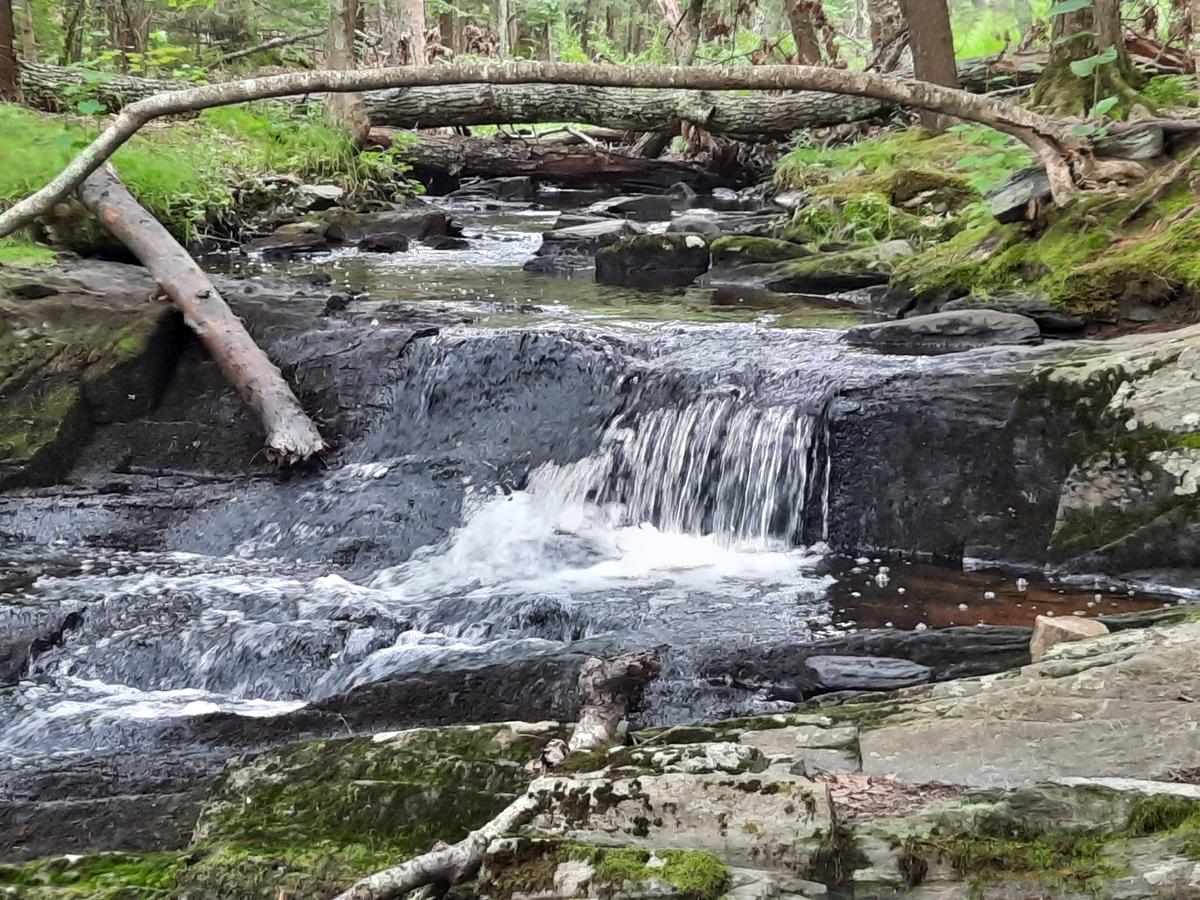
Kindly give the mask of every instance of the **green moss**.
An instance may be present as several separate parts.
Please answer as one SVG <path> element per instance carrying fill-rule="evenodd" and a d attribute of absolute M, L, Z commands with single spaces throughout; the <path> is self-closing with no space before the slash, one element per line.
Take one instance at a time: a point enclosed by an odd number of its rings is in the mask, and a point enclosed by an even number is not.
<path fill-rule="evenodd" d="M 601 848 L 584 845 L 570 845 L 564 849 L 564 858 L 589 862 L 595 867 L 594 882 L 605 885 L 637 884 L 653 880 L 665 882 L 675 888 L 681 896 L 690 900 L 714 900 L 722 895 L 731 878 L 730 868 L 708 851 L 676 850 L 660 850 L 653 853 L 635 847 Z"/>
<path fill-rule="evenodd" d="M 1087 512 L 1071 511 L 1055 530 L 1050 547 L 1053 552 L 1076 554 L 1086 551 L 1101 550 L 1146 526 L 1157 519 L 1170 513 L 1183 514 L 1190 520 L 1200 515 L 1200 511 L 1194 501 L 1170 499 L 1157 504 L 1126 509 L 1104 506 Z"/>
<path fill-rule="evenodd" d="M 768 263 L 800 258 L 811 255 L 812 251 L 792 241 L 761 237 L 737 235 L 719 237 L 712 244 L 710 250 L 713 267 L 729 267 L 760 263 Z"/>
<path fill-rule="evenodd" d="M 1079 884 L 1121 876 L 1125 870 L 1102 855 L 1109 838 L 1084 835 L 1021 837 L 998 837 L 979 834 L 957 834 L 948 836 L 933 835 L 908 839 L 905 843 L 903 856 L 911 873 L 923 872 L 931 859 L 949 865 L 958 876 L 976 884 L 1007 880 L 1014 875 L 1057 884 Z"/>
<path fill-rule="evenodd" d="M 131 854 L 114 852 L 75 857 L 53 857 L 20 864 L 0 865 L 0 894 L 5 894 L 5 888 L 13 889 L 13 896 L 35 898 L 44 897 L 111 898 L 130 896 L 152 900 L 177 896 L 173 888 L 176 878 L 185 865 L 184 854 L 174 853 Z"/>
<path fill-rule="evenodd" d="M 19 236 L 0 237 L 0 266 L 9 266 L 19 268 L 43 268 L 54 264 L 57 258 L 56 253 L 48 247 L 28 240 Z"/>

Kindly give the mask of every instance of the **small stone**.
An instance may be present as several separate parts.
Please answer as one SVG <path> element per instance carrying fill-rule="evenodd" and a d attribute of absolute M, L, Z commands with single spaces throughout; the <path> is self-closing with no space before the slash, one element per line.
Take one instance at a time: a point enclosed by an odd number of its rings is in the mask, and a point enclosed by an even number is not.
<path fill-rule="evenodd" d="M 929 627 L 924 623 L 917 623 L 914 627 L 914 631 L 920 632 L 924 632 Z"/>
<path fill-rule="evenodd" d="M 1096 620 L 1084 618 L 1058 619 L 1052 620 L 1046 616 L 1038 616 L 1035 621 L 1033 634 L 1030 644 L 1031 657 L 1034 662 L 1039 661 L 1051 647 L 1063 642 L 1084 640 L 1108 634 L 1109 630 L 1104 624 Z"/>
<path fill-rule="evenodd" d="M 1023 577 L 1021 577 L 1016 580 L 1016 587 L 1018 591 L 1023 592 L 1027 591 L 1030 584 L 1028 580 Z"/>
<path fill-rule="evenodd" d="M 965 612 L 969 609 L 968 604 L 964 603 L 960 603 L 958 606 L 959 611 Z"/>
<path fill-rule="evenodd" d="M 988 591 L 983 594 L 983 598 L 988 601 L 996 599 L 996 593 L 992 591 Z"/>

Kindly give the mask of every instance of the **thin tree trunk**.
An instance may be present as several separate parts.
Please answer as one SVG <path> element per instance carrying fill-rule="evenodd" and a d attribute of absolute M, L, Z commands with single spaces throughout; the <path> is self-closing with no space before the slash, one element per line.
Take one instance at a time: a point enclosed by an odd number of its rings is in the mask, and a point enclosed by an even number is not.
<path fill-rule="evenodd" d="M 892 72 L 901 66 L 908 47 L 908 31 L 900 5 L 899 0 L 866 0 L 872 56 L 867 68 L 882 72 Z"/>
<path fill-rule="evenodd" d="M 354 70 L 356 65 L 354 38 L 358 22 L 358 0 L 331 0 L 331 21 L 328 38 L 327 53 L 329 66 L 335 70 Z M 335 93 L 327 99 L 327 108 L 331 119 L 347 131 L 356 145 L 361 146 L 366 139 L 369 125 L 360 94 L 356 92 Z"/>
<path fill-rule="evenodd" d="M 381 88 L 449 84 L 581 84 L 595 86 L 785 91 L 812 90 L 870 97 L 921 110 L 928 110 L 993 127 L 1026 143 L 1046 168 L 1055 201 L 1064 206 L 1074 194 L 1074 182 L 1066 156 L 1091 149 L 1089 138 L 1074 133 L 1071 121 L 1040 114 L 1011 102 L 909 79 L 828 67 L 788 66 L 698 67 L 621 66 L 564 63 L 542 64 L 512 62 L 465 65 L 370 69 L 354 71 L 306 71 L 211 84 L 151 97 L 128 106 L 48 184 L 0 215 L 0 237 L 10 233 L 49 211 L 145 124 L 157 118 L 248 101 L 320 92 L 349 93 Z"/>
<path fill-rule="evenodd" d="M 497 32 L 499 39 L 499 54 L 502 59 L 512 56 L 512 42 L 510 28 L 510 16 L 508 0 L 497 0 Z"/>
<path fill-rule="evenodd" d="M 21 7 L 20 24 L 21 50 L 22 59 L 26 61 L 37 61 L 37 47 L 32 5 L 32 0 L 24 0 Z"/>
<path fill-rule="evenodd" d="M 1059 114 L 1083 116 L 1100 100 L 1112 96 L 1118 97 L 1117 112 L 1144 112 L 1148 109 L 1137 93 L 1136 86 L 1139 79 L 1125 48 L 1119 0 L 1096 0 L 1088 6 L 1055 16 L 1052 23 L 1050 60 L 1028 98 L 1032 105 Z M 1096 67 L 1090 76 L 1081 78 L 1071 70 L 1071 63 L 1089 58 L 1110 48 L 1116 48 L 1116 60 Z"/>
<path fill-rule="evenodd" d="M 901 4 L 908 27 L 910 45 L 912 50 L 914 74 L 920 80 L 953 88 L 957 86 L 957 72 L 948 6 L 946 0 L 901 0 Z M 921 117 L 924 125 L 934 130 L 943 130 L 953 124 L 953 120 L 931 112 L 923 112 Z"/>
<path fill-rule="evenodd" d="M 426 30 L 424 0 L 380 0 L 380 9 L 383 38 L 382 48 L 386 62 L 390 65 L 422 65 L 427 59 L 425 34 Z"/>
<path fill-rule="evenodd" d="M 283 465 L 305 461 L 326 451 L 326 444 L 279 371 L 256 344 L 193 259 L 133 197 L 107 164 L 90 175 L 78 189 L 79 199 L 117 239 L 139 259 L 182 313 L 187 324 L 198 336 L 226 377 L 262 422 L 266 435 L 265 447 L 268 458 Z"/>
<path fill-rule="evenodd" d="M 1200 81 L 1200 0 L 1189 0 L 1188 11 L 1190 22 L 1188 34 L 1188 49 L 1193 61 L 1196 78 Z"/>
<path fill-rule="evenodd" d="M 63 18 L 63 27 L 64 31 L 63 48 L 60 60 L 64 66 L 79 61 L 82 55 L 82 24 L 86 8 L 86 0 L 75 0 L 74 5 L 64 9 Z"/>
<path fill-rule="evenodd" d="M 822 61 L 821 50 L 817 37 L 816 25 L 814 20 L 811 0 L 785 0 L 786 12 L 795 47 L 793 62 L 804 65 L 817 65 Z"/>
<path fill-rule="evenodd" d="M 13 14 L 11 0 L 0 0 L 0 100 L 20 101 L 21 97 L 20 77 L 14 43 L 15 37 Z"/>

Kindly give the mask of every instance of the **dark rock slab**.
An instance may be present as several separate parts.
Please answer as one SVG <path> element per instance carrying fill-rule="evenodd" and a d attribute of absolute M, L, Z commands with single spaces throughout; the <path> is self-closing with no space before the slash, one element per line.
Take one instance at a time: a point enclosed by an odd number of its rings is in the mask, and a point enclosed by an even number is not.
<path fill-rule="evenodd" d="M 332 218 L 325 233 L 330 242 L 345 244 L 357 244 L 369 239 L 374 240 L 385 237 L 402 236 L 411 239 L 425 239 L 433 236 L 452 235 L 458 233 L 447 213 L 439 210 L 421 209 L 362 213 L 344 213 Z"/>
<path fill-rule="evenodd" d="M 408 251 L 410 244 L 409 238 L 402 234 L 382 234 L 368 236 L 359 241 L 358 245 L 359 249 L 369 252 L 390 253 Z"/>
<path fill-rule="evenodd" d="M 709 252 L 707 239 L 697 234 L 677 234 L 643 235 L 624 238 L 612 245 L 599 250 L 596 255 L 596 279 L 597 283 L 639 288 L 683 287 L 689 284 L 709 268 Z"/>
<path fill-rule="evenodd" d="M 931 668 L 903 659 L 884 657 L 819 655 L 806 658 L 802 671 L 796 679 L 796 688 L 806 696 L 839 691 L 888 691 L 930 682 L 934 673 Z"/>
<path fill-rule="evenodd" d="M 641 222 L 670 220 L 673 209 L 672 198 L 662 195 L 642 195 L 623 195 L 610 198 L 594 203 L 585 210 L 587 214 L 628 219 Z"/>
<path fill-rule="evenodd" d="M 594 221 L 557 229 L 543 234 L 543 242 L 533 258 L 525 264 L 524 270 L 531 273 L 567 276 L 590 270 L 594 264 L 594 257 L 601 248 L 609 246 L 624 238 L 645 233 L 644 229 L 636 223 L 617 219 L 599 219 Z"/>
<path fill-rule="evenodd" d="M 1027 345 L 1040 343 L 1041 333 L 1037 323 L 1029 317 L 986 309 L 970 309 L 935 313 L 886 322 L 857 325 L 846 331 L 844 340 L 855 346 L 868 347 L 887 352 L 926 355 L 948 353 L 999 345 Z"/>
<path fill-rule="evenodd" d="M 1097 156 L 1143 161 L 1153 159 L 1161 155 L 1164 150 L 1164 129 L 1155 125 L 1142 125 L 1097 139 L 1094 148 Z"/>
<path fill-rule="evenodd" d="M 988 297 L 969 296 L 948 301 L 941 306 L 941 311 L 951 311 L 985 309 L 1025 316 L 1035 321 L 1043 334 L 1053 336 L 1074 336 L 1082 334 L 1088 324 L 1086 318 L 1069 312 L 1041 297 L 1011 294 Z"/>
<path fill-rule="evenodd" d="M 1017 222 L 1026 219 L 1029 206 L 1032 201 L 1045 202 L 1050 199 L 1050 184 L 1043 168 L 1039 166 L 1031 166 L 1014 173 L 1002 182 L 987 191 L 985 198 L 994 217 L 1001 223 Z"/>
<path fill-rule="evenodd" d="M 332 251 L 328 240 L 322 232 L 313 231 L 280 230 L 266 236 L 252 240 L 245 245 L 245 249 L 251 252 L 261 254 L 265 260 L 280 260 L 299 257 L 327 254 Z"/>
<path fill-rule="evenodd" d="M 887 283 L 891 276 L 895 259 L 913 254 L 912 247 L 904 240 L 886 242 L 865 248 L 815 254 L 806 258 L 780 262 L 770 270 L 759 272 L 763 286 L 776 292 L 824 294 L 864 288 Z"/>
<path fill-rule="evenodd" d="M 533 179 L 527 176 L 511 176 L 473 181 L 452 192 L 449 196 L 454 199 L 477 200 L 490 200 L 504 202 L 529 202 L 535 199 L 537 192 L 537 187 Z"/>

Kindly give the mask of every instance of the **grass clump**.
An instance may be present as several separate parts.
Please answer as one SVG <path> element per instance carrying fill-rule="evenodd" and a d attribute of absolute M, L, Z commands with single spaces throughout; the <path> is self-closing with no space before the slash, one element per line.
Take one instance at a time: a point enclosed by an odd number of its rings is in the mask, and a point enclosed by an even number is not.
<path fill-rule="evenodd" d="M 976 834 L 914 838 L 906 842 L 903 859 L 907 860 L 907 869 L 918 883 L 928 867 L 928 860 L 933 859 L 950 865 L 957 875 L 976 884 L 985 884 L 1017 875 L 1039 881 L 1078 886 L 1101 879 L 1119 877 L 1125 872 L 1120 866 L 1103 856 L 1107 838 L 1085 835 L 1022 837 L 999 837 Z"/>
<path fill-rule="evenodd" d="M 1128 819 L 1128 831 L 1135 836 L 1166 834 L 1178 842 L 1177 850 L 1190 858 L 1200 860 L 1200 802 L 1194 799 L 1167 795 L 1145 797 L 1137 802 Z"/>
<path fill-rule="evenodd" d="M 230 233 L 236 229 L 246 207 L 268 205 L 278 185 L 251 186 L 274 174 L 332 182 L 353 193 L 378 182 L 406 191 L 411 189 L 401 147 L 378 152 L 357 152 L 347 132 L 327 125 L 319 112 L 291 110 L 276 103 L 206 110 L 194 119 L 156 123 L 144 128 L 113 156 L 113 166 L 134 195 L 178 238 L 188 243 L 208 233 Z M 11 104 L 0 104 L 0 158 L 20 162 L 0 168 L 0 207 L 11 204 L 38 189 L 56 175 L 99 131 L 94 118 L 43 114 Z"/>

